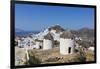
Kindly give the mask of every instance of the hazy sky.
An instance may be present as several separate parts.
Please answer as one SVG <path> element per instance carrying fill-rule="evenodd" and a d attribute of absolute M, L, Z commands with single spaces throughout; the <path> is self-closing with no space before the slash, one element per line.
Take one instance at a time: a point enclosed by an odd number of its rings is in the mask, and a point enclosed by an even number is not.
<path fill-rule="evenodd" d="M 15 27 L 18 28 L 25 30 L 30 30 L 28 31 L 36 30 L 40 30 L 48 27 L 54 25 L 58 24 L 65 28 L 65 29 L 67 28 L 74 29 L 78 29 L 84 27 L 94 28 L 94 8 L 84 8 L 72 7 L 68 7 L 52 6 L 36 5 L 20 4 L 16 4 L 15 7 Z"/>

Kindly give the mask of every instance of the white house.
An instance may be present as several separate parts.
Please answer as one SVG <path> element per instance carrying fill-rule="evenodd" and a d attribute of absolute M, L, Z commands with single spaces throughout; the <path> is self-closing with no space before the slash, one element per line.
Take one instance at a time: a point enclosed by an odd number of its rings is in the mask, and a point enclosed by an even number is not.
<path fill-rule="evenodd" d="M 75 47 L 74 42 L 74 37 L 70 31 L 64 31 L 60 36 L 60 54 L 64 55 L 69 54 L 75 53 L 74 52 L 74 45 Z"/>
<path fill-rule="evenodd" d="M 89 47 L 88 50 L 94 51 L 94 47 Z"/>
<path fill-rule="evenodd" d="M 21 47 L 21 40 L 20 39 L 16 41 L 18 41 L 18 47 Z"/>
<path fill-rule="evenodd" d="M 44 36 L 43 43 L 43 50 L 45 50 L 52 49 L 53 45 L 53 37 L 49 32 L 48 34 Z"/>

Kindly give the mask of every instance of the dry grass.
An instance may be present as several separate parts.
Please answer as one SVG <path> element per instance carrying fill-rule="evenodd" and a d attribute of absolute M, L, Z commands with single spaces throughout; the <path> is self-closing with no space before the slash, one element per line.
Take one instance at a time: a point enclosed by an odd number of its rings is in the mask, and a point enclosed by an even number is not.
<path fill-rule="evenodd" d="M 51 49 L 47 50 L 37 49 L 33 49 L 28 51 L 31 59 L 30 61 L 33 61 L 29 63 L 32 64 L 46 64 L 59 63 L 65 63 L 78 62 L 83 62 L 81 61 L 82 55 L 81 57 L 79 53 L 70 54 L 66 55 L 61 55 L 59 51 L 59 47 L 58 47 Z M 94 61 L 94 52 L 90 51 L 86 51 L 85 54 L 86 59 L 85 62 L 88 61 Z M 21 49 L 16 47 L 15 52 L 15 58 L 16 56 L 25 57 L 25 53 L 24 49 Z"/>
<path fill-rule="evenodd" d="M 66 63 L 75 62 L 74 58 L 75 59 L 77 55 L 78 54 L 74 54 L 62 55 L 59 53 L 59 48 L 58 47 L 48 50 L 43 51 L 45 50 L 40 50 L 36 49 L 38 50 L 35 49 L 31 50 L 30 53 L 32 56 L 34 54 L 35 57 L 41 60 L 42 64 L 46 64 L 55 63 Z"/>
<path fill-rule="evenodd" d="M 89 51 L 86 52 L 86 61 L 94 61 L 94 52 L 89 50 Z"/>

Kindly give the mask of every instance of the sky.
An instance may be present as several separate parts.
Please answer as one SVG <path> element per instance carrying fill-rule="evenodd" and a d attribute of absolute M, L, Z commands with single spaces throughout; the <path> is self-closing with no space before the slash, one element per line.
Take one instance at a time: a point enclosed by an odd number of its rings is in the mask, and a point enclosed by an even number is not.
<path fill-rule="evenodd" d="M 94 8 L 85 8 L 73 7 L 69 7 L 53 6 L 41 5 L 37 5 L 21 4 L 16 4 L 15 7 L 15 28 L 16 28 L 28 31 L 39 31 L 49 27 L 53 25 L 59 24 L 61 26 L 66 29 L 68 28 L 71 29 L 79 29 L 84 27 L 93 28 L 94 28 Z"/>

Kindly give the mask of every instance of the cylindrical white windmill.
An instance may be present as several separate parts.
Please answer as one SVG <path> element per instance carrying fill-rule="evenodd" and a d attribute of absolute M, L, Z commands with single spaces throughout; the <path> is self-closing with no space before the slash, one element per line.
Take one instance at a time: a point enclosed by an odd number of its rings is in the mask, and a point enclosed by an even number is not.
<path fill-rule="evenodd" d="M 52 49 L 53 45 L 53 37 L 49 32 L 48 34 L 44 36 L 43 45 L 43 50 L 45 50 Z"/>
<path fill-rule="evenodd" d="M 40 43 L 38 42 L 36 42 L 36 49 L 40 49 L 39 48 Z"/>
<path fill-rule="evenodd" d="M 70 31 L 67 31 L 63 32 L 60 36 L 60 54 L 64 55 L 69 54 L 75 53 L 74 52 L 74 45 L 75 47 L 74 42 L 74 37 Z"/>
<path fill-rule="evenodd" d="M 41 49 L 43 46 L 43 40 L 40 40 L 36 39 L 35 41 L 36 43 L 35 48 L 37 49 Z"/>

